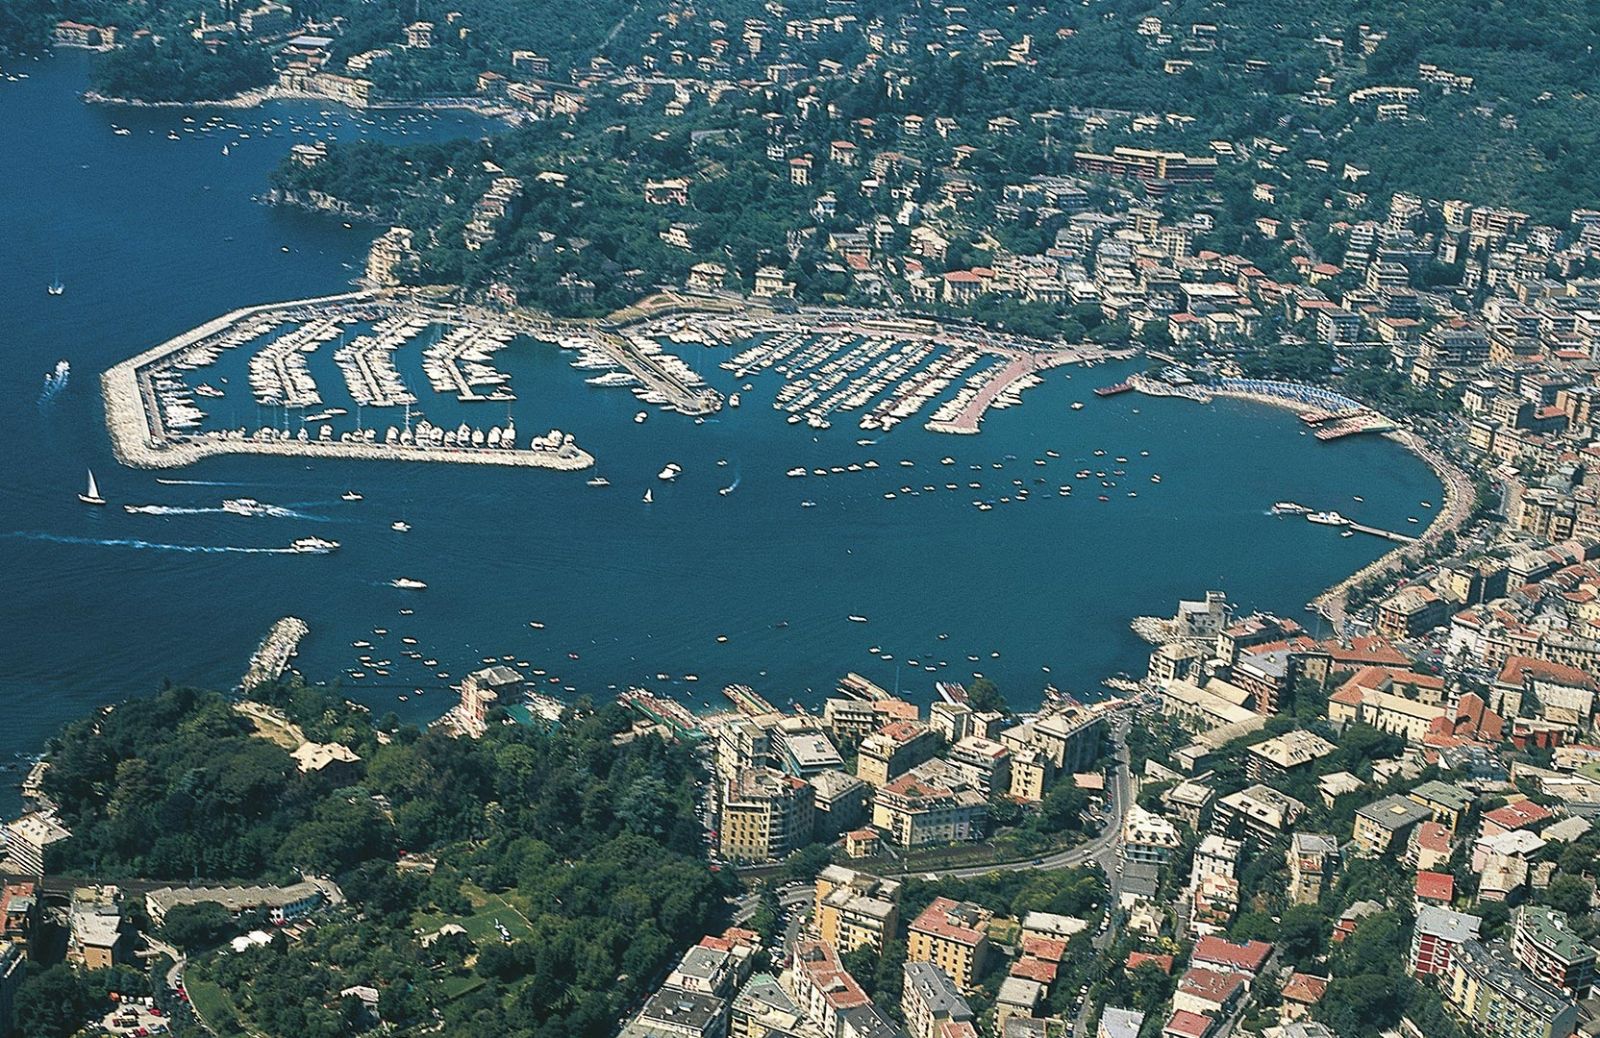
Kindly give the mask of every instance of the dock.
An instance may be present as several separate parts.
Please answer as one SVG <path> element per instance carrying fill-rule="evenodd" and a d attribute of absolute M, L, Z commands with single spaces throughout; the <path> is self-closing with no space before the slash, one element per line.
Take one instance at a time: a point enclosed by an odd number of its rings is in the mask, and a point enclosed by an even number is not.
<path fill-rule="evenodd" d="M 730 684 L 723 689 L 723 693 L 735 706 L 738 711 L 746 715 L 754 717 L 777 713 L 777 709 L 748 685 L 738 684 Z"/>
<path fill-rule="evenodd" d="M 1368 411 L 1363 413 L 1339 418 L 1317 429 L 1313 434 L 1318 441 L 1329 442 L 1349 436 L 1367 433 L 1379 433 L 1392 431 L 1396 426 L 1381 415 Z"/>
<path fill-rule="evenodd" d="M 260 685 L 275 681 L 283 675 L 300 642 L 310 630 L 306 622 L 296 617 L 289 616 L 280 619 L 273 624 L 251 657 L 246 671 L 241 681 L 241 689 L 248 693 Z"/>
<path fill-rule="evenodd" d="M 618 695 L 619 701 L 648 721 L 665 727 L 677 738 L 689 741 L 697 741 L 704 738 L 706 733 L 694 714 L 676 701 L 656 696 L 644 689 L 632 688 Z"/>
<path fill-rule="evenodd" d="M 889 692 L 866 678 L 854 672 L 849 672 L 839 682 L 838 691 L 846 697 L 862 701 L 872 702 L 886 700 L 893 698 Z"/>

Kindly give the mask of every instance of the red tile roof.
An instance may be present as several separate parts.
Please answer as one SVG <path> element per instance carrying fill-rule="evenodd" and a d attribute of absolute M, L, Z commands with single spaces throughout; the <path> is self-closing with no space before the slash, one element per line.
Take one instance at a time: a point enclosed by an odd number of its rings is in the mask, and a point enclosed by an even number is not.
<path fill-rule="evenodd" d="M 1054 962 L 1026 956 L 1012 963 L 1009 972 L 1009 976 L 1020 977 L 1035 981 L 1047 987 L 1054 983 L 1060 967 Z"/>
<path fill-rule="evenodd" d="M 1151 965 L 1165 973 L 1170 974 L 1173 967 L 1173 956 L 1165 954 L 1158 954 L 1135 951 L 1129 954 L 1125 963 L 1125 969 L 1130 973 L 1145 965 Z"/>
<path fill-rule="evenodd" d="M 1525 671 L 1536 679 L 1593 690 L 1597 687 L 1594 679 L 1580 669 L 1524 656 L 1509 656 L 1506 661 L 1497 679 L 1497 683 L 1522 686 Z"/>
<path fill-rule="evenodd" d="M 1253 940 L 1240 945 L 1215 936 L 1205 936 L 1196 944 L 1190 960 L 1195 963 L 1205 965 L 1218 965 L 1255 975 L 1266 962 L 1272 951 L 1272 945 L 1266 942 Z"/>
<path fill-rule="evenodd" d="M 1541 823 L 1553 817 L 1553 812 L 1530 800 L 1524 799 L 1503 806 L 1485 814 L 1484 821 L 1507 831 L 1527 828 Z"/>
<path fill-rule="evenodd" d="M 1213 1020 L 1209 1017 L 1184 1010 L 1176 1010 L 1163 1028 L 1163 1035 L 1169 1035 L 1175 1038 L 1205 1038 L 1213 1025 Z"/>
<path fill-rule="evenodd" d="M 1447 905 L 1453 900 L 1454 879 L 1450 874 L 1428 871 L 1418 871 L 1415 882 L 1415 896 L 1422 900 Z"/>
<path fill-rule="evenodd" d="M 963 925 L 950 914 L 959 907 L 959 903 L 949 898 L 940 897 L 934 899 L 910 926 L 910 930 L 928 933 L 939 938 L 970 946 L 974 946 L 984 939 L 984 933 L 977 929 Z"/>
<path fill-rule="evenodd" d="M 1294 972 L 1285 984 L 1281 994 L 1284 1000 L 1309 1005 L 1320 1001 L 1326 992 L 1329 983 L 1328 979 L 1298 972 Z"/>

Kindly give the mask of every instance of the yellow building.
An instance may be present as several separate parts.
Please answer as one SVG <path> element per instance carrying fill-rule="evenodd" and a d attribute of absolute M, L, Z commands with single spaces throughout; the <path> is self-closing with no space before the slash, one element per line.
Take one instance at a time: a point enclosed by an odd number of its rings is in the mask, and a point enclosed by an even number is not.
<path fill-rule="evenodd" d="M 898 923 L 897 907 L 895 903 L 900 887 L 898 882 L 831 864 L 819 874 L 815 884 L 814 921 L 820 938 L 843 953 L 865 945 L 881 953 L 885 940 L 895 935 Z"/>
<path fill-rule="evenodd" d="M 986 934 L 994 913 L 971 902 L 957 902 L 941 896 L 932 901 L 909 927 L 907 962 L 929 962 L 940 967 L 962 990 L 972 990 L 984 970 L 990 948 Z"/>
<path fill-rule="evenodd" d="M 746 768 L 726 784 L 721 812 L 720 843 L 722 855 L 730 861 L 764 861 L 782 857 L 808 844 L 812 838 L 814 827 L 813 787 L 800 779 L 782 774 L 770 768 Z"/>

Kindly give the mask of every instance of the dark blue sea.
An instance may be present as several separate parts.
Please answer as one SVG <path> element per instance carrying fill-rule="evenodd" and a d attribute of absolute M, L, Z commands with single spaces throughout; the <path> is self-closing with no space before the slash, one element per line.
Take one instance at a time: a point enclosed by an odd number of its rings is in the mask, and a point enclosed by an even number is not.
<path fill-rule="evenodd" d="M 594 455 L 611 488 L 586 487 L 587 472 L 229 457 L 166 473 L 121 469 L 110 455 L 96 384 L 104 367 L 239 305 L 343 291 L 376 229 L 260 205 L 268 173 L 294 142 L 321 137 L 417 140 L 496 132 L 475 115 L 357 114 L 304 102 L 240 111 L 96 108 L 81 103 L 89 58 L 71 55 L 5 69 L 28 77 L 0 85 L 0 429 L 0 761 L 33 751 L 68 718 L 170 681 L 232 687 L 266 627 L 288 613 L 310 622 L 297 666 L 311 680 L 336 681 L 375 709 L 426 722 L 449 705 L 448 685 L 488 657 L 524 661 L 554 695 L 603 694 L 634 684 L 720 708 L 725 683 L 747 682 L 775 702 L 817 702 L 850 669 L 925 702 L 935 681 L 987 674 L 1019 705 L 1035 703 L 1045 683 L 1083 692 L 1114 671 L 1141 672 L 1147 649 L 1127 628 L 1133 614 L 1170 613 L 1176 600 L 1220 587 L 1240 606 L 1298 614 L 1320 589 L 1380 554 L 1386 543 L 1267 514 L 1274 500 L 1291 499 L 1393 529 L 1418 531 L 1442 492 L 1429 470 L 1398 447 L 1376 438 L 1321 445 L 1286 411 L 1239 403 L 1093 397 L 1122 368 L 1058 369 L 1018 407 L 991 412 L 978 437 L 933 435 L 911 420 L 867 447 L 851 421 L 818 433 L 770 408 L 778 375 L 761 375 L 743 405 L 703 424 L 659 411 L 641 425 L 627 390 L 590 388 L 564 351 L 528 345 L 496 359 L 513 377 L 520 434 L 560 426 Z M 1093 479 L 1065 499 L 1056 490 L 1081 469 L 1126 471 L 1102 503 Z M 718 351 L 677 348 L 723 391 L 735 388 Z M 870 458 L 881 468 L 825 478 L 787 479 L 791 466 L 832 467 Z M 279 519 L 222 513 L 221 500 L 246 495 L 285 510 Z M 311 534 L 343 544 L 327 557 L 265 552 Z M 72 364 L 67 388 L 41 400 L 43 377 L 63 358 Z M 91 467 L 111 507 L 94 510 L 76 500 Z M 463 405 L 433 405 L 422 381 L 420 413 L 455 423 Z M 981 513 L 971 502 L 1010 495 L 1020 478 L 1031 496 Z M 343 388 L 322 356 L 324 397 L 334 405 Z M 355 661 L 363 654 L 394 661 L 385 679 Z M 255 424 L 250 405 L 231 403 L 226 419 Z M 426 581 L 423 593 L 387 586 L 398 575 Z M 670 460 L 685 470 L 671 486 L 654 476 Z M 163 506 L 167 514 L 127 514 L 122 504 Z M 401 655 L 403 637 L 434 666 Z M 473 417 L 485 426 L 505 419 L 488 410 Z"/>

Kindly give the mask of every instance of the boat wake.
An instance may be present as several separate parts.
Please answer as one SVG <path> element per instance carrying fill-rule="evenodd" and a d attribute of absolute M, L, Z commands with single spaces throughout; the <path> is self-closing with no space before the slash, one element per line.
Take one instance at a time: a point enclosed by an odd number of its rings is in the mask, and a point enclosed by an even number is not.
<path fill-rule="evenodd" d="M 286 548 L 166 544 L 135 539 L 109 538 L 93 538 L 37 532 L 16 532 L 10 536 L 31 540 L 56 543 L 111 547 L 121 547 L 195 554 L 300 554 L 294 548 Z"/>
<path fill-rule="evenodd" d="M 158 477 L 155 482 L 164 485 L 207 486 L 220 487 L 243 486 L 247 484 L 237 482 L 162 478 Z"/>
<path fill-rule="evenodd" d="M 125 510 L 131 514 L 158 515 L 163 516 L 228 514 L 246 517 L 258 517 L 292 519 L 304 521 L 323 522 L 331 521 L 325 517 L 304 513 L 291 508 L 257 503 L 253 503 L 246 509 L 215 507 L 199 507 L 156 505 L 124 505 Z"/>
<path fill-rule="evenodd" d="M 45 404 L 67 388 L 70 378 L 70 364 L 64 360 L 58 363 L 53 371 L 44 377 L 44 384 L 38 401 L 40 405 Z"/>

